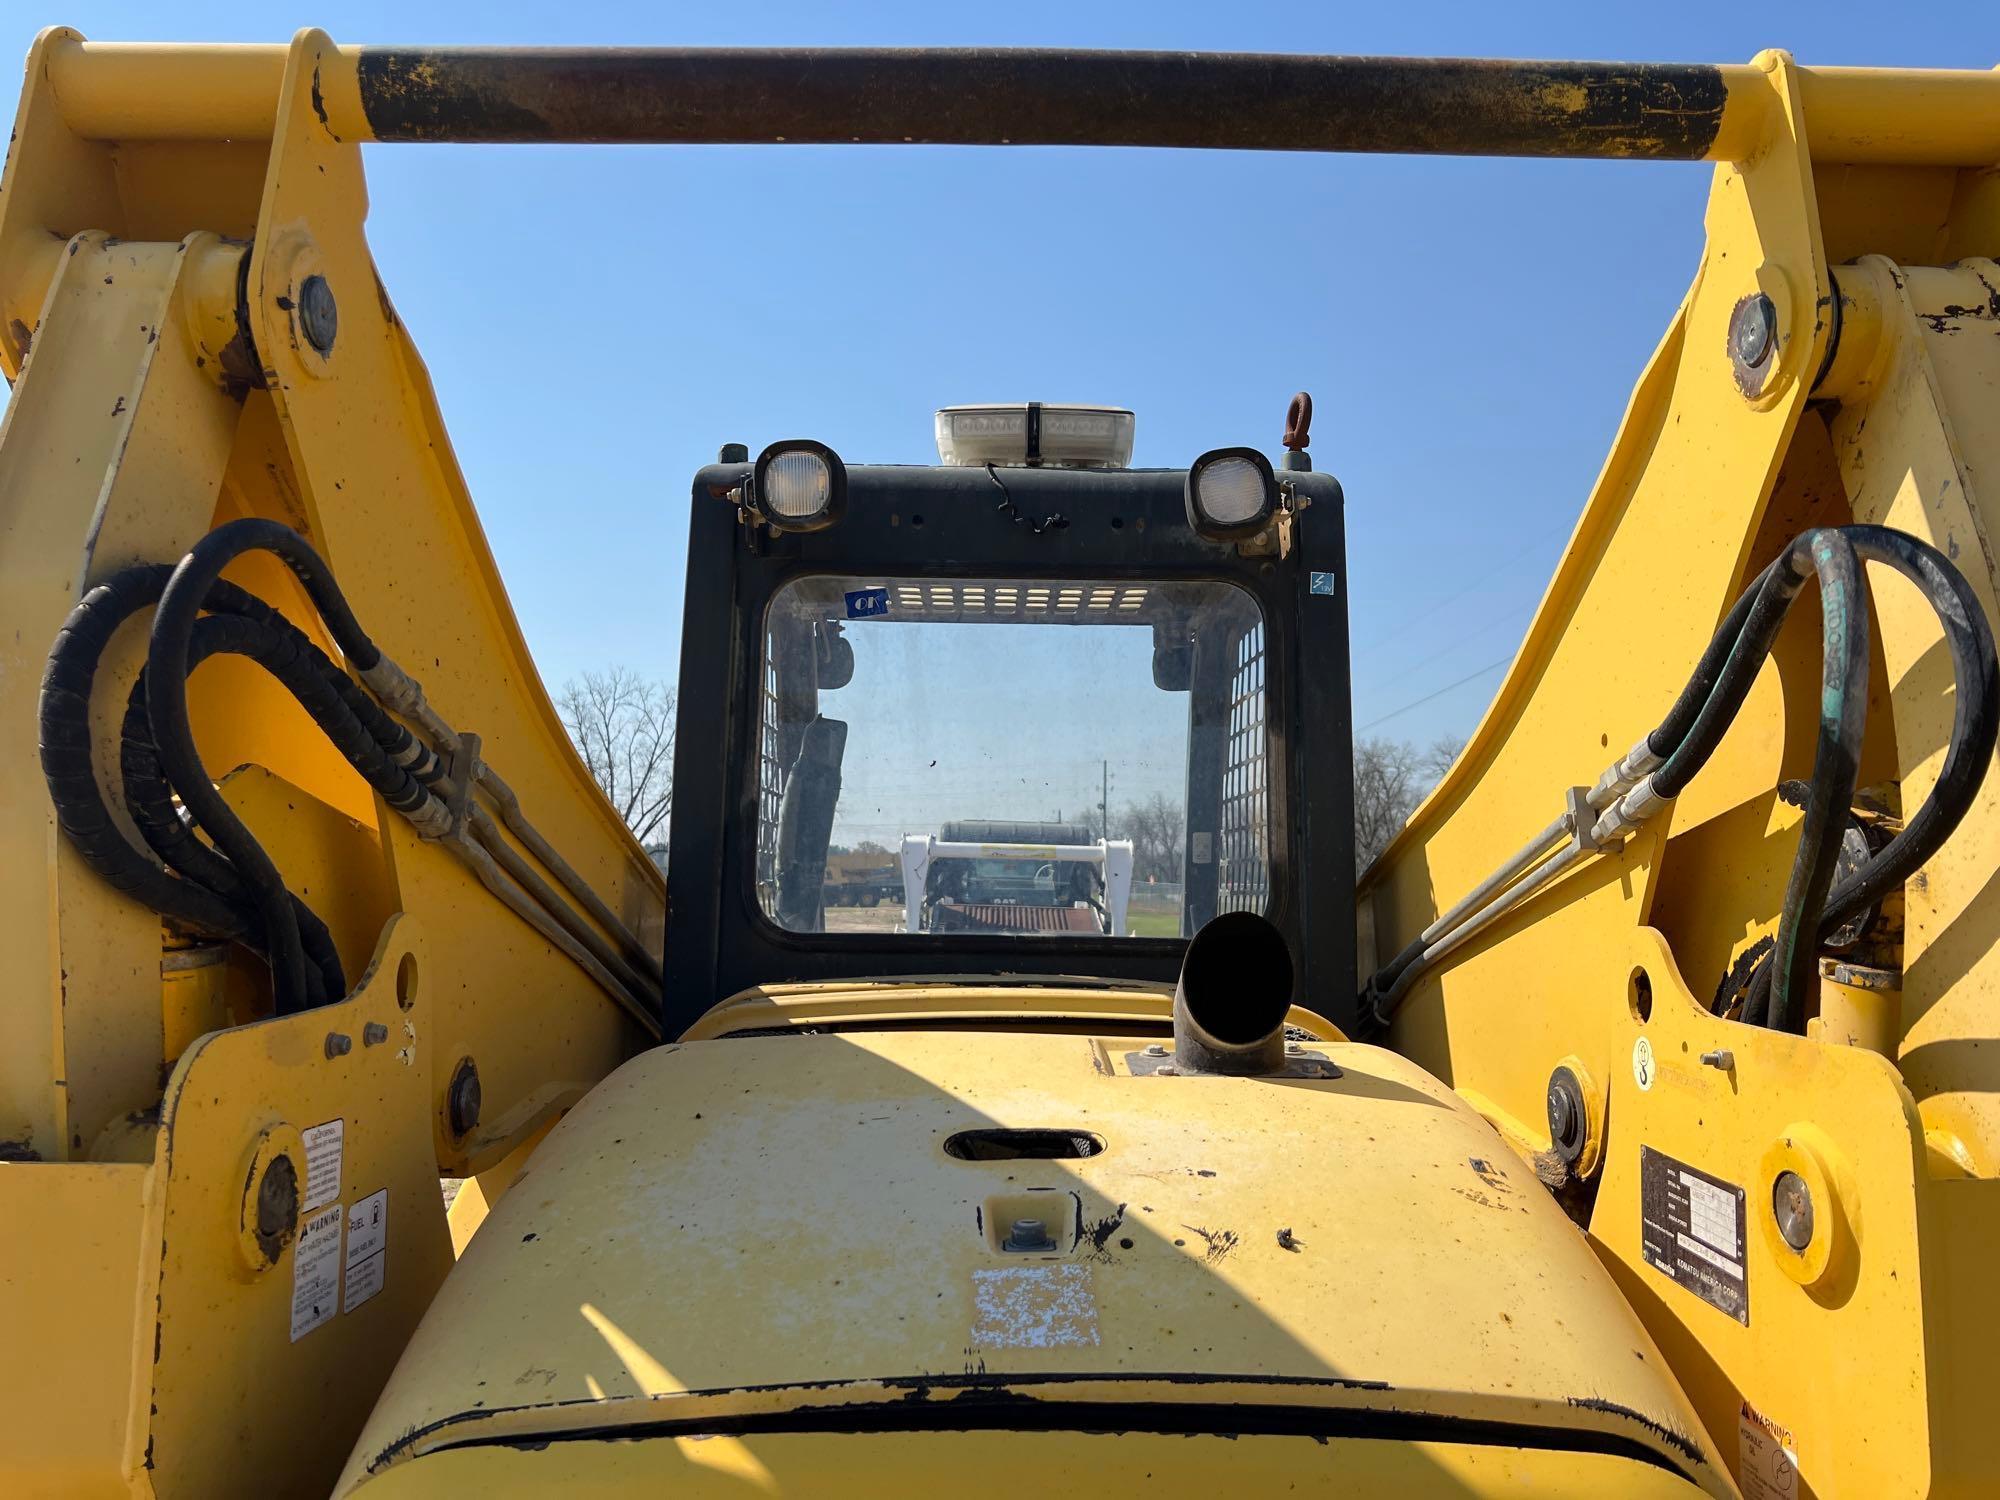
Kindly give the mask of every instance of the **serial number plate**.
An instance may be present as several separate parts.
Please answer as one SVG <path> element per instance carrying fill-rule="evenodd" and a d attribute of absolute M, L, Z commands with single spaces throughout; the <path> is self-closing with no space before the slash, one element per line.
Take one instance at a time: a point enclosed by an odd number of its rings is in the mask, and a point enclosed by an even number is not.
<path fill-rule="evenodd" d="M 1642 1146 L 1641 1175 L 1642 1253 L 1647 1263 L 1724 1313 L 1748 1326 L 1746 1210 L 1744 1188 L 1724 1181 L 1651 1148 Z"/>

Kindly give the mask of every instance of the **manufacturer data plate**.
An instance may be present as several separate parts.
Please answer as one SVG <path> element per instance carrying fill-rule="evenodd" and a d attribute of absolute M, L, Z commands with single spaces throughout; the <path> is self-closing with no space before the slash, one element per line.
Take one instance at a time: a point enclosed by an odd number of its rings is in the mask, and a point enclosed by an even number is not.
<path fill-rule="evenodd" d="M 1646 1262 L 1713 1306 L 1747 1326 L 1749 1322 L 1746 1257 L 1746 1206 L 1744 1189 L 1642 1145 L 1641 1166 L 1642 1251 Z"/>

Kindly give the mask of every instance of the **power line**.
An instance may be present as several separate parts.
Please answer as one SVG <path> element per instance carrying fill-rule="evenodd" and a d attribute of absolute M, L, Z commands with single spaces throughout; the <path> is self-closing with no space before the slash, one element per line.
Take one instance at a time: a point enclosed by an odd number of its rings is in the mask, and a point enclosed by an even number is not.
<path fill-rule="evenodd" d="M 1426 656 L 1395 669 L 1387 675 L 1396 678 L 1406 678 L 1422 668 L 1455 651 L 1462 649 L 1468 642 L 1463 638 L 1451 640 Z M 1484 623 L 1490 626 L 1502 624 L 1527 613 L 1535 607 L 1539 600 L 1532 600 L 1513 609 L 1493 617 Z"/>
<path fill-rule="evenodd" d="M 1509 664 L 1515 658 L 1511 653 L 1464 677 L 1374 719 L 1356 729 L 1357 734 L 1365 732 L 1417 708 Z"/>
<path fill-rule="evenodd" d="M 1548 544 L 1549 538 L 1536 536 L 1531 538 L 1520 547 L 1498 561 L 1484 565 L 1460 588 L 1401 621 L 1391 637 L 1407 636 L 1414 627 L 1432 618 L 1491 581 L 1538 548 Z"/>

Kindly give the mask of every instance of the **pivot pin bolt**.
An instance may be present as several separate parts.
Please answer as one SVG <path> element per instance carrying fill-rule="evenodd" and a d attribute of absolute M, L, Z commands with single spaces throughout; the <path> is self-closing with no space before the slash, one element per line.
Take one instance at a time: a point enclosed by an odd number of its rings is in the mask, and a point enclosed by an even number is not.
<path fill-rule="evenodd" d="M 336 303 L 327 280 L 320 274 L 306 276 L 300 287 L 298 311 L 300 326 L 308 342 L 322 355 L 330 355 L 337 335 L 338 316 Z"/>
<path fill-rule="evenodd" d="M 1811 1242 L 1814 1231 L 1814 1208 L 1809 1187 L 1800 1175 L 1787 1169 L 1779 1173 L 1773 1185 L 1772 1205 L 1781 1236 L 1793 1250 L 1803 1252 Z"/>

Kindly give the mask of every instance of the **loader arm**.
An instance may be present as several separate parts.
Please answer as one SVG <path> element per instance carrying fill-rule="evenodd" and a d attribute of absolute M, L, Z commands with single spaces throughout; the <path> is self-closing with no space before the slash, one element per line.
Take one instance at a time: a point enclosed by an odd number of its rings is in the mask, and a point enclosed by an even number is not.
<path fill-rule="evenodd" d="M 0 1012 L 0 1322 L 32 1356 L 0 1364 L 0 1472 L 13 1492 L 211 1494 L 327 1491 L 469 1234 L 551 1123 L 651 1041 L 661 932 L 665 886 L 569 746 L 514 621 L 414 346 L 369 258 L 360 145 L 371 141 L 1032 143 L 1704 160 L 1717 162 L 1702 266 L 1649 368 L 1520 655 L 1464 756 L 1363 882 L 1361 980 L 1481 881 L 1658 718 L 1735 597 L 1805 527 L 1878 521 L 1935 544 L 1995 611 L 1989 477 L 2000 468 L 2000 176 L 2000 74 L 1801 68 L 1780 52 L 1726 67 L 1010 51 L 524 51 L 341 48 L 316 30 L 276 47 L 102 45 L 54 28 L 35 42 L 0 195 L 0 363 L 16 387 L 0 437 L 0 712 L 11 795 L 0 806 L 12 999 Z M 1673 807 L 1420 974 L 1388 1016 L 1392 1094 L 1440 1093 L 1439 1140 L 1480 1139 L 1461 1101 L 1553 1180 L 1707 1431 L 1673 1432 L 1579 1390 L 1553 1418 L 1604 1425 L 1660 1485 L 1784 1455 L 1821 1494 L 1966 1494 L 1993 1475 L 1980 1422 L 1997 1370 L 1989 1257 L 2000 1228 L 2000 1046 L 1993 1046 L 1998 786 L 1909 886 L 1898 965 L 1839 975 L 1848 1030 L 1800 1036 L 1723 1019 L 1707 1004 L 1723 971 L 1772 924 L 1796 814 L 1773 796 L 1811 746 L 1816 642 L 1789 631 L 1716 758 Z M 400 707 L 450 758 L 443 836 L 391 810 L 257 666 L 218 657 L 189 686 L 195 737 L 222 795 L 324 917 L 352 989 L 327 1006 L 275 1015 L 268 977 L 239 951 L 187 940 L 90 869 L 38 791 L 37 690 L 52 640 L 86 591 L 136 564 L 174 564 L 211 533 L 249 517 L 284 523 L 314 547 L 384 654 L 421 681 L 431 717 Z M 1888 588 L 1871 608 L 1882 660 L 1861 778 L 1916 807 L 1936 774 L 1951 710 L 1934 624 Z M 1647 1256 L 1658 1158 L 1739 1204 L 1741 1307 L 1694 1294 Z M 737 998 L 770 1031 L 1005 1006 L 943 985 L 916 1003 L 866 990 Z M 105 651 L 91 711 L 98 756 L 116 762 L 126 693 L 149 649 L 136 620 Z M 253 553 L 228 573 L 364 678 L 285 565 Z M 1783 1172 L 1807 1184 L 1821 1229 L 1811 1254 L 1787 1247 L 1772 1193 Z M 1546 1095 L 1566 1067 L 1585 1147 L 1558 1165 Z M 488 1174 L 448 1226 L 436 1179 Z M 1743 307 L 1768 308 L 1768 345 L 1745 357 Z M 1161 1019 L 1158 994 L 1087 1002 Z M 416 1367 L 452 1369 L 453 1343 L 433 1338 Z M 1313 997 L 1320 1014 L 1355 1019 L 1346 994 Z M 662 1075 L 687 1061 L 663 1047 L 640 1065 Z M 547 1412 L 505 1428 L 532 1448 Z M 940 1069 L 978 1063 L 926 1042 Z M 1503 1399 L 1463 1426 L 1504 1421 Z"/>

